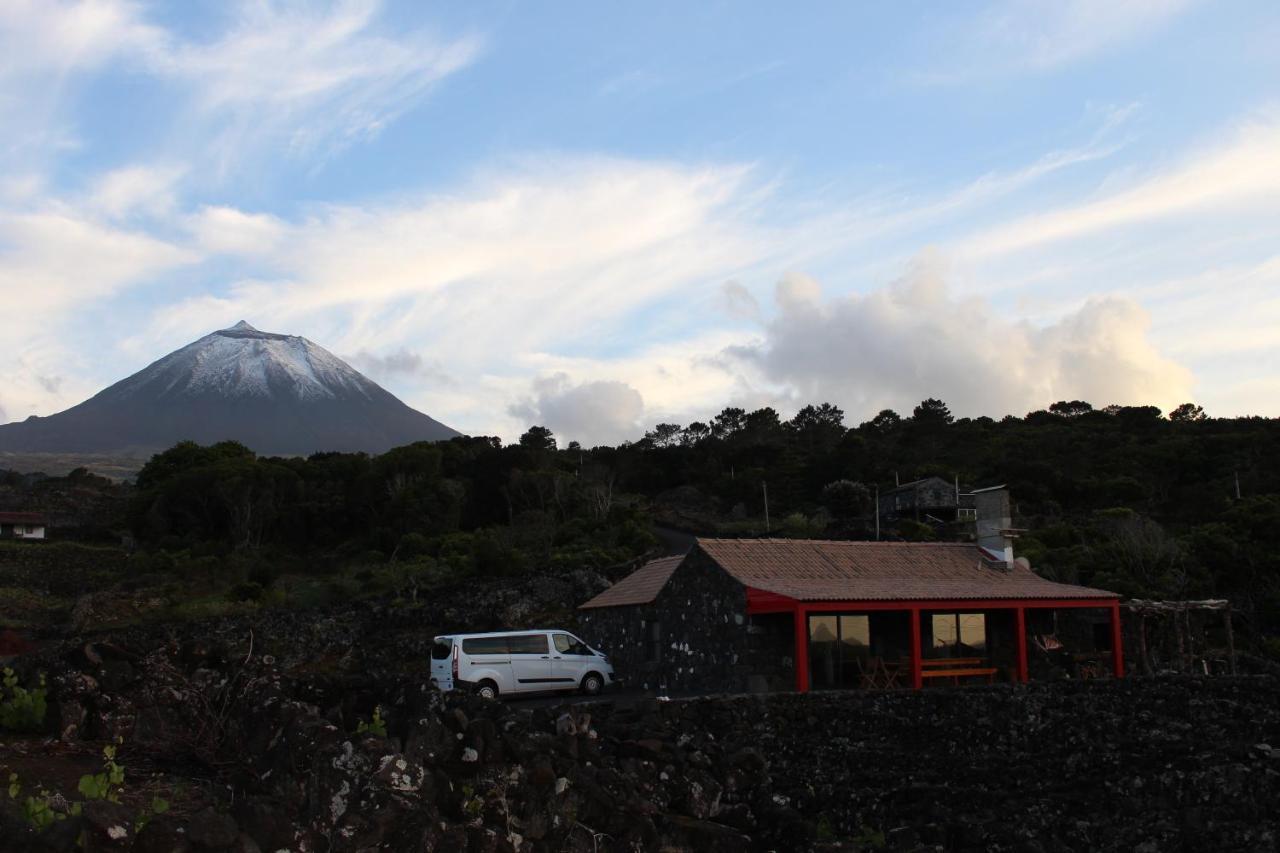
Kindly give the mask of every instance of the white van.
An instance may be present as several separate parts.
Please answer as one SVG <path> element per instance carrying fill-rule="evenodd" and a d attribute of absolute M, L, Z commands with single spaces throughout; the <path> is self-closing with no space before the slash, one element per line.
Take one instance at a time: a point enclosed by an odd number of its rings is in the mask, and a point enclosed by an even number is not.
<path fill-rule="evenodd" d="M 591 648 L 572 634 L 561 630 L 531 630 L 435 636 L 432 653 L 431 680 L 441 690 L 461 689 L 472 690 L 484 697 L 558 690 L 580 690 L 587 695 L 597 695 L 607 686 L 615 684 L 614 672 L 607 656 Z"/>

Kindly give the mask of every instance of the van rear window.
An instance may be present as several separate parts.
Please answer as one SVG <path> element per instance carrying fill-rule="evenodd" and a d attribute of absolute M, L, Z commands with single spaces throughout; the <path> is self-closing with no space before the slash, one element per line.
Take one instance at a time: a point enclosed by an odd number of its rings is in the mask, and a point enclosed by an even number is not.
<path fill-rule="evenodd" d="M 450 640 L 446 638 L 436 640 L 433 644 L 431 656 L 433 660 L 445 660 L 450 658 L 452 649 L 452 644 Z"/>
<path fill-rule="evenodd" d="M 533 635 L 523 635 L 511 636 L 507 638 L 509 651 L 513 654 L 532 654 L 547 655 L 549 650 L 546 634 L 535 634 Z"/>
<path fill-rule="evenodd" d="M 463 639 L 462 647 L 464 652 L 470 655 L 503 654 L 508 654 L 508 637 L 481 637 Z"/>

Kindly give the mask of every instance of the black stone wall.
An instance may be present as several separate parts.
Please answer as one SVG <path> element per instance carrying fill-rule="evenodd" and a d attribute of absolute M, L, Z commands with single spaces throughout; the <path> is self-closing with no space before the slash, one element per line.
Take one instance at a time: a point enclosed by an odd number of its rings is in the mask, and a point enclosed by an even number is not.
<path fill-rule="evenodd" d="M 747 613 L 745 588 L 699 550 L 695 549 L 675 572 L 652 605 L 581 610 L 580 621 L 585 641 L 608 652 L 619 677 L 629 684 L 663 694 L 753 692 L 794 688 L 794 631 L 790 613 L 751 617 Z M 649 647 L 653 622 L 658 623 L 661 640 L 656 661 Z"/>

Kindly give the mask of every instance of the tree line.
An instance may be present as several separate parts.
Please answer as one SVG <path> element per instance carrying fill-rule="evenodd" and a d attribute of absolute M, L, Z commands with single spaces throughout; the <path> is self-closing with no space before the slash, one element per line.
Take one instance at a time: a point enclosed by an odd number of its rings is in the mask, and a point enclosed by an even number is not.
<path fill-rule="evenodd" d="M 772 409 L 726 408 L 705 422 L 657 424 L 637 441 L 611 446 L 560 445 L 549 429 L 534 425 L 514 444 L 483 436 L 409 445 L 380 455 L 324 453 L 305 458 L 260 457 L 233 441 L 206 447 L 184 442 L 154 457 L 138 475 L 129 506 L 129 523 L 140 544 L 162 550 L 271 551 L 317 565 L 356 560 L 375 562 L 429 560 L 454 572 L 519 573 L 535 569 L 600 568 L 636 557 L 654 547 L 653 521 L 704 535 L 764 535 L 767 493 L 770 536 L 870 537 L 873 491 L 932 474 L 975 487 L 1006 483 L 1014 499 L 1019 526 L 1029 531 L 1016 546 L 1039 572 L 1063 581 L 1099 584 L 1131 596 L 1171 597 L 1230 596 L 1257 626 L 1280 626 L 1280 421 L 1258 417 L 1212 418 L 1190 403 L 1166 415 L 1149 405 L 1095 408 L 1084 401 L 1062 401 L 1022 417 L 955 419 L 942 401 L 930 398 L 905 415 L 887 409 L 853 427 L 832 404 L 807 405 L 787 420 Z M 949 537 L 956 531 L 909 523 L 881 530 L 885 538 Z"/>

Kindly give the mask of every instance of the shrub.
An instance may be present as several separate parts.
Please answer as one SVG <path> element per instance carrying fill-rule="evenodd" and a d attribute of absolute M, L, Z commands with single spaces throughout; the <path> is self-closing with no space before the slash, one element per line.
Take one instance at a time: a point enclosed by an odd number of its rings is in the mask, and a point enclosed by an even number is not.
<path fill-rule="evenodd" d="M 379 737 L 385 738 L 387 735 L 387 730 L 385 721 L 381 715 L 381 705 L 375 707 L 371 721 L 360 720 L 357 725 L 357 734 L 363 734 L 367 733 Z"/>
<path fill-rule="evenodd" d="M 43 673 L 39 674 L 36 688 L 27 689 L 19 685 L 17 676 L 12 669 L 6 667 L 0 673 L 0 729 L 24 732 L 37 732 L 43 729 L 47 708 L 47 689 Z"/>
<path fill-rule="evenodd" d="M 232 601 L 240 602 L 255 601 L 260 601 L 264 593 L 264 589 L 262 585 L 254 581 L 245 581 L 234 585 L 228 592 L 228 598 Z"/>

